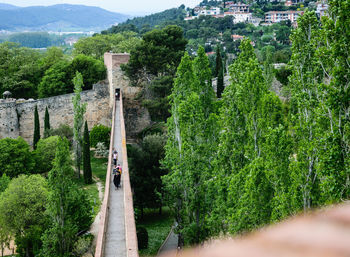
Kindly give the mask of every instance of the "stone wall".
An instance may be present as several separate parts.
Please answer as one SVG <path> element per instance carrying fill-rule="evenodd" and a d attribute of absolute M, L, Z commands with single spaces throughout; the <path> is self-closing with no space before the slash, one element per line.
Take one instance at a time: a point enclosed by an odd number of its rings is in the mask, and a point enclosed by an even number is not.
<path fill-rule="evenodd" d="M 74 118 L 72 98 L 74 94 L 66 94 L 58 96 L 36 100 L 20 100 L 12 99 L 2 100 L 0 103 L 0 138 L 8 137 L 15 138 L 19 136 L 23 137 L 29 144 L 32 144 L 34 128 L 34 111 L 36 105 L 38 107 L 41 135 L 43 135 L 45 109 L 47 106 L 50 116 L 50 124 L 52 128 L 56 128 L 61 124 L 67 124 L 72 127 Z M 102 124 L 106 126 L 111 126 L 111 110 L 109 106 L 109 87 L 107 81 L 104 81 L 94 85 L 92 90 L 83 91 L 81 94 L 81 99 L 83 103 L 87 103 L 87 110 L 85 116 L 86 119 L 90 128 L 97 124 Z"/>
<path fill-rule="evenodd" d="M 119 87 L 122 92 L 123 96 L 124 108 L 124 115 L 126 130 L 127 139 L 129 140 L 136 137 L 138 133 L 143 130 L 151 124 L 150 116 L 148 110 L 142 106 L 140 101 L 138 100 L 138 96 L 141 90 L 140 87 L 131 86 L 128 79 L 124 75 L 121 70 L 120 65 L 129 61 L 130 56 L 129 54 L 125 54 L 105 53 L 104 58 L 104 62 L 107 68 L 108 79 L 110 85 L 110 107 L 115 99 L 115 89 Z"/>
<path fill-rule="evenodd" d="M 124 102 L 124 114 L 127 138 L 129 139 L 134 137 L 151 123 L 149 114 L 146 108 L 143 108 L 137 98 L 137 96 L 141 89 L 137 87 L 131 87 L 128 80 L 123 74 L 120 68 L 121 63 L 127 63 L 130 57 L 129 54 L 120 54 L 106 53 L 104 58 L 108 76 L 107 80 L 98 83 L 94 85 L 92 90 L 83 91 L 81 95 L 82 101 L 87 103 L 87 110 L 85 116 L 90 129 L 97 124 L 102 124 L 106 126 L 111 126 L 112 105 L 115 100 L 115 89 L 120 88 L 123 94 Z M 50 115 L 50 124 L 52 128 L 56 128 L 61 124 L 67 124 L 72 127 L 74 118 L 73 109 L 72 98 L 74 94 L 67 94 L 58 96 L 36 100 L 20 100 L 12 99 L 0 100 L 0 138 L 10 137 L 15 139 L 19 136 L 23 137 L 29 144 L 32 144 L 34 129 L 34 110 L 36 105 L 38 109 L 42 136 L 43 134 L 45 108 L 47 107 Z"/>

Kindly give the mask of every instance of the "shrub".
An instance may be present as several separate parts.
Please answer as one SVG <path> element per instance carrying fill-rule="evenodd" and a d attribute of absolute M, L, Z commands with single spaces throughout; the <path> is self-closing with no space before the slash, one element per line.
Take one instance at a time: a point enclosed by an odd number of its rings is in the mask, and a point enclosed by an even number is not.
<path fill-rule="evenodd" d="M 17 139 L 13 139 L 9 138 L 0 139 L 0 176 L 5 174 L 11 178 L 16 177 L 20 174 L 28 174 L 32 172 L 35 164 L 34 160 L 33 155 L 30 151 L 30 148 L 27 142 L 23 138 L 19 137 Z"/>
<path fill-rule="evenodd" d="M 52 136 L 44 139 L 40 139 L 37 145 L 37 147 L 34 153 L 35 153 L 36 165 L 36 172 L 38 173 L 42 173 L 47 172 L 51 170 L 53 166 L 52 161 L 54 160 L 55 156 L 58 139 L 60 137 L 56 136 Z"/>
<path fill-rule="evenodd" d="M 95 125 L 92 129 L 90 133 L 90 141 L 91 147 L 96 147 L 97 143 L 100 142 L 104 143 L 105 146 L 108 147 L 110 142 L 110 136 L 111 128 L 107 127 L 103 125 L 99 124 L 100 125 Z"/>
<path fill-rule="evenodd" d="M 60 136 L 62 138 L 67 138 L 70 144 L 71 145 L 72 145 L 73 139 L 73 129 L 67 124 L 60 124 L 60 126 L 56 129 L 50 129 L 49 134 L 51 136 Z"/>
<path fill-rule="evenodd" d="M 96 146 L 95 155 L 98 157 L 108 157 L 109 153 L 109 151 L 106 146 L 102 142 L 98 142 Z"/>
<path fill-rule="evenodd" d="M 140 250 L 149 248 L 148 247 L 148 233 L 146 228 L 141 226 L 137 227 L 137 235 L 138 243 L 138 247 Z"/>

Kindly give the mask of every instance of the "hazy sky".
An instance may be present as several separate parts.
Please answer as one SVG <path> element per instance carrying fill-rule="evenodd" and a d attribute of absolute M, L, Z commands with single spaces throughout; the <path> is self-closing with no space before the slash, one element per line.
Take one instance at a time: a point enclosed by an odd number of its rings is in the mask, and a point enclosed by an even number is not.
<path fill-rule="evenodd" d="M 45 6 L 49 5 L 66 3 L 71 4 L 80 4 L 92 6 L 97 6 L 105 9 L 111 11 L 123 13 L 152 13 L 162 11 L 173 7 L 177 7 L 183 4 L 187 7 L 193 7 L 201 2 L 201 0 L 0 0 L 1 3 L 6 3 L 15 5 L 20 6 L 45 5 Z"/>

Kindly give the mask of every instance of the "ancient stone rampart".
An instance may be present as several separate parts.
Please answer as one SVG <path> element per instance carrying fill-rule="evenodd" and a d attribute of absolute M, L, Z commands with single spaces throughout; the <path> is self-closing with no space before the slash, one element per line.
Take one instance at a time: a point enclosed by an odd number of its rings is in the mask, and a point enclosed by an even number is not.
<path fill-rule="evenodd" d="M 124 115 L 127 139 L 135 138 L 137 134 L 147 127 L 151 124 L 150 116 L 148 110 L 142 106 L 138 96 L 141 90 L 140 87 L 131 86 L 128 79 L 124 75 L 120 67 L 124 63 L 128 63 L 130 56 L 129 54 L 125 54 L 105 53 L 104 58 L 104 62 L 107 68 L 108 79 L 110 85 L 110 104 L 111 108 L 113 105 L 115 90 L 116 88 L 120 88 L 123 93 L 124 110 Z"/>
<path fill-rule="evenodd" d="M 87 110 L 85 116 L 90 129 L 97 124 L 101 124 L 111 127 L 111 120 L 113 101 L 115 101 L 115 89 L 120 88 L 123 93 L 124 103 L 124 112 L 126 131 L 128 139 L 134 137 L 145 128 L 150 125 L 150 118 L 147 109 L 143 108 L 140 103 L 136 98 L 141 89 L 137 87 L 131 87 L 128 80 L 123 74 L 120 68 L 121 63 L 127 63 L 129 59 L 129 54 L 122 54 L 106 53 L 104 58 L 107 69 L 107 80 L 98 83 L 94 85 L 92 90 L 83 91 L 81 95 L 82 97 L 82 102 L 87 103 Z M 74 118 L 72 98 L 74 94 L 67 94 L 58 96 L 35 100 L 11 99 L 6 99 L 0 100 L 0 138 L 10 137 L 15 139 L 19 136 L 23 137 L 29 144 L 32 144 L 34 129 L 34 110 L 36 105 L 38 108 L 41 130 L 41 135 L 43 135 L 44 119 L 45 109 L 47 106 L 50 116 L 50 124 L 52 128 L 58 128 L 60 124 L 67 124 L 72 127 Z"/>
<path fill-rule="evenodd" d="M 34 128 L 34 111 L 36 105 L 38 107 L 41 135 L 43 135 L 45 109 L 47 106 L 50 116 L 50 124 L 52 128 L 58 128 L 60 124 L 67 124 L 72 127 L 74 118 L 72 98 L 74 94 L 67 94 L 63 95 L 36 100 L 24 100 L 8 99 L 0 101 L 0 138 L 8 137 L 15 138 L 19 136 L 23 137 L 28 143 L 32 143 Z M 109 87 L 107 82 L 101 82 L 94 85 L 92 90 L 83 91 L 81 94 L 81 99 L 83 103 L 87 103 L 87 110 L 85 116 L 86 119 L 90 128 L 96 124 L 102 124 L 106 126 L 111 126 L 111 110 L 109 106 Z"/>

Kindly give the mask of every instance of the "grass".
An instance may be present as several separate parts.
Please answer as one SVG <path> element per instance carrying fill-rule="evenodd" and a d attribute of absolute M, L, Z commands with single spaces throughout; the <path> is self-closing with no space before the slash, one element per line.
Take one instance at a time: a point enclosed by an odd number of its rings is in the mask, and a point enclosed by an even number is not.
<path fill-rule="evenodd" d="M 87 192 L 89 199 L 92 204 L 94 217 L 96 216 L 99 211 L 101 204 L 101 202 L 99 198 L 99 192 L 96 183 L 93 183 L 87 186 L 84 182 L 83 174 L 80 179 L 81 180 L 76 180 L 77 184 Z M 91 165 L 93 176 L 94 177 L 98 178 L 102 183 L 104 187 L 106 176 L 108 159 L 106 158 L 96 158 L 93 156 L 93 152 L 91 152 Z M 94 182 L 96 182 L 95 180 L 94 178 Z"/>
<path fill-rule="evenodd" d="M 91 163 L 92 171 L 93 175 L 100 179 L 100 181 L 104 184 L 106 180 L 106 175 L 108 163 L 108 158 L 96 158 L 94 157 L 94 153 L 95 152 L 91 151 Z"/>
<path fill-rule="evenodd" d="M 144 210 L 144 216 L 142 220 L 137 221 L 137 225 L 145 227 L 147 229 L 149 241 L 148 242 L 148 249 L 140 250 L 139 252 L 140 256 L 144 257 L 149 256 L 155 256 L 157 253 L 160 247 L 166 238 L 170 231 L 173 224 L 173 219 L 170 213 L 169 208 L 163 208 L 162 215 L 158 215 L 158 209 L 148 209 Z"/>

